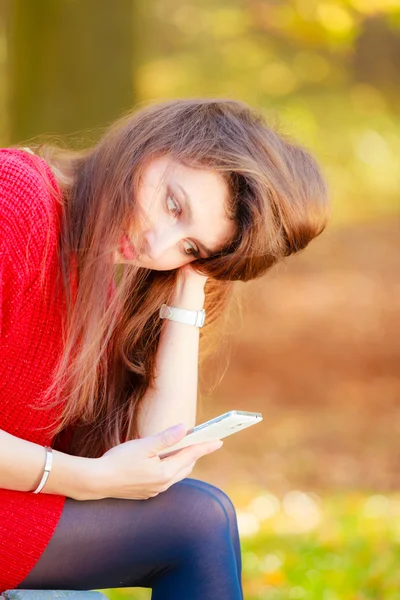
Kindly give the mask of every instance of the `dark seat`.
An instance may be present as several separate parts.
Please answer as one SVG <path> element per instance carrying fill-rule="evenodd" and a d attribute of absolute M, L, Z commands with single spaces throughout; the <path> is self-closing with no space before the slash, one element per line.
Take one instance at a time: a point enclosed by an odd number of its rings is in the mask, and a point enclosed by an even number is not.
<path fill-rule="evenodd" d="M 29 590 L 18 589 L 14 590 L 6 590 L 0 595 L 0 599 L 9 600 L 86 600 L 109 600 L 106 596 L 99 592 L 93 591 L 65 590 Z"/>

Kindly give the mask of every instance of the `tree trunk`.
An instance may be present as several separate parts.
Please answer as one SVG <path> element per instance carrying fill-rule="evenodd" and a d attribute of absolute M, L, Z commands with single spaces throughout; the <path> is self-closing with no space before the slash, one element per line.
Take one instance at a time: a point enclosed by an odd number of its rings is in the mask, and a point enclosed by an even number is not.
<path fill-rule="evenodd" d="M 134 0 L 35 0 L 10 0 L 8 7 L 10 144 L 16 144 L 41 134 L 76 135 L 75 146 L 95 141 L 102 133 L 88 130 L 105 126 L 131 107 L 134 101 L 133 69 L 134 59 L 133 34 Z"/>

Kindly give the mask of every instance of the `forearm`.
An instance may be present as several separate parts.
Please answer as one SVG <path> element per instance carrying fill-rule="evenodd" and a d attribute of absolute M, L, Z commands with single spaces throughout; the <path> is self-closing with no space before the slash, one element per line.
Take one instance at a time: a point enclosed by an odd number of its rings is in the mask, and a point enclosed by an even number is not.
<path fill-rule="evenodd" d="M 0 429 L 0 488 L 25 492 L 33 491 L 38 486 L 44 471 L 46 453 L 43 446 L 12 435 Z M 58 451 L 53 450 L 53 464 L 48 479 L 41 493 L 64 495 L 79 500 L 83 500 L 90 495 L 91 486 L 95 478 L 96 459 L 72 456 Z"/>
<path fill-rule="evenodd" d="M 166 320 L 163 328 L 156 359 L 156 376 L 154 389 L 149 389 L 143 398 L 138 419 L 138 429 L 141 437 L 157 433 L 179 422 L 185 423 L 188 429 L 195 426 L 198 389 L 198 368 L 199 328 L 192 326 Z M 200 310 L 204 303 L 204 284 L 190 284 L 178 289 L 170 305 L 191 310 Z"/>

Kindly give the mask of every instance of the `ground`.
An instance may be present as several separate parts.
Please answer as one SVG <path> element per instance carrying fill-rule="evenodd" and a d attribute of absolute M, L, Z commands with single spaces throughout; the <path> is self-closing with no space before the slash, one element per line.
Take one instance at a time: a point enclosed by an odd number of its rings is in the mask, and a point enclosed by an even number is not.
<path fill-rule="evenodd" d="M 245 294 L 241 319 L 234 313 L 228 335 L 218 357 L 205 364 L 202 371 L 206 387 L 215 379 L 215 373 L 224 369 L 227 350 L 231 348 L 227 371 L 219 386 L 209 393 L 203 393 L 197 419 L 198 423 L 232 409 L 263 412 L 264 422 L 226 439 L 222 449 L 198 462 L 192 475 L 219 485 L 229 485 L 239 482 L 264 486 L 281 494 L 293 488 L 307 490 L 399 490 L 400 477 L 398 436 L 400 432 L 400 379 L 399 375 L 400 287 L 399 219 L 393 219 L 327 230 L 304 251 L 276 267 L 262 279 L 243 285 L 238 291 Z"/>

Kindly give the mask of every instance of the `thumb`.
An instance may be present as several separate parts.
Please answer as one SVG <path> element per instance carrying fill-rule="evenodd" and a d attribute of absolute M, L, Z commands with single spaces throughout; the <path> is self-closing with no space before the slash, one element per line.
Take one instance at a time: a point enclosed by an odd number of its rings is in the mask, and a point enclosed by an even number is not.
<path fill-rule="evenodd" d="M 187 429 L 184 423 L 179 423 L 156 434 L 149 437 L 149 449 L 156 454 L 161 451 L 168 448 L 176 443 L 182 439 L 186 435 Z"/>

